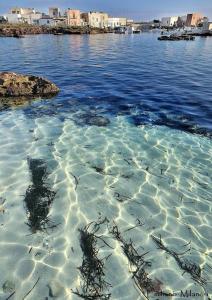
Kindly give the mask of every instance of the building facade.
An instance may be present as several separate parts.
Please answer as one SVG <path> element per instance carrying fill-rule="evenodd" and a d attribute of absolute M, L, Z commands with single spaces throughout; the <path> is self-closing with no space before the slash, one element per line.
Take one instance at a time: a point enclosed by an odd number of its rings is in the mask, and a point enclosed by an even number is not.
<path fill-rule="evenodd" d="M 189 14 L 187 15 L 186 26 L 190 27 L 193 26 L 197 26 L 202 20 L 204 16 L 200 13 L 191 13 L 193 14 Z"/>
<path fill-rule="evenodd" d="M 98 28 L 107 28 L 108 26 L 108 14 L 103 12 L 88 12 L 90 13 L 85 13 L 81 14 L 81 16 L 85 24 L 91 26 L 89 27 Z"/>
<path fill-rule="evenodd" d="M 177 22 L 177 27 L 182 27 L 186 26 L 187 16 L 187 15 L 183 16 L 179 16 Z"/>
<path fill-rule="evenodd" d="M 81 16 L 80 10 L 68 9 L 66 12 L 67 21 L 67 25 L 70 26 L 80 26 L 82 25 Z"/>
<path fill-rule="evenodd" d="M 61 16 L 60 9 L 56 7 L 50 7 L 49 10 L 49 16 L 52 18 L 57 18 Z"/>
<path fill-rule="evenodd" d="M 36 13 L 24 15 L 20 15 L 22 16 L 23 23 L 27 23 L 31 25 L 35 25 L 38 24 L 38 20 L 42 18 L 43 14 L 41 13 L 36 12 Z"/>
<path fill-rule="evenodd" d="M 35 11 L 35 9 L 33 8 L 23 8 L 15 7 L 11 9 L 9 14 L 6 15 L 9 23 L 27 23 L 31 25 L 39 23 L 38 22 L 38 20 L 42 18 L 43 14 L 39 12 Z"/>
<path fill-rule="evenodd" d="M 49 16 L 42 16 L 42 18 L 38 20 L 38 25 L 41 26 L 54 26 L 54 22 L 53 18 L 52 18 Z"/>
<path fill-rule="evenodd" d="M 63 26 L 67 25 L 67 18 L 65 17 L 56 17 L 58 18 L 53 18 L 54 26 Z"/>
<path fill-rule="evenodd" d="M 13 14 L 9 13 L 5 15 L 6 18 L 8 23 L 15 24 L 20 23 L 24 23 L 24 21 L 21 14 L 15 14 L 15 13 Z"/>
<path fill-rule="evenodd" d="M 162 18 L 161 23 L 162 26 L 166 27 L 170 27 L 177 26 L 178 18 L 178 16 L 174 16 L 170 17 L 166 17 Z"/>
<path fill-rule="evenodd" d="M 24 8 L 18 7 L 14 7 L 12 8 L 11 8 L 9 13 L 12 14 L 17 14 L 26 15 L 35 13 L 35 9 L 33 8 Z"/>
<path fill-rule="evenodd" d="M 212 31 L 212 22 L 209 22 L 208 18 L 205 17 L 203 20 L 203 24 L 202 29 L 204 31 Z"/>
<path fill-rule="evenodd" d="M 114 28 L 124 26 L 128 25 L 127 24 L 127 19 L 125 18 L 119 18 L 109 17 L 108 20 L 108 27 L 110 28 Z"/>
<path fill-rule="evenodd" d="M 5 17 L 7 16 L 0 16 L 0 24 L 4 24 L 8 22 L 7 18 Z"/>

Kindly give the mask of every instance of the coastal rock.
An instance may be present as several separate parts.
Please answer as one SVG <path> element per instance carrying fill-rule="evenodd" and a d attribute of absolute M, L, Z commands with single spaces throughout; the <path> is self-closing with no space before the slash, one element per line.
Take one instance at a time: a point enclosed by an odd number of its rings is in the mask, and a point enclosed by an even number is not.
<path fill-rule="evenodd" d="M 97 28 L 91 28 L 87 26 L 76 27 L 66 26 L 40 26 L 25 24 L 0 24 L 0 37 L 6 37 L 21 38 L 27 35 L 46 34 L 62 35 L 63 34 L 100 34 L 107 33 L 111 32 L 107 29 Z"/>
<path fill-rule="evenodd" d="M 48 27 L 31 25 L 25 24 L 0 24 L 0 37 L 22 37 L 25 35 L 29 35 L 42 34 L 49 33 L 49 31 Z"/>
<path fill-rule="evenodd" d="M 59 92 L 59 88 L 48 80 L 40 77 L 32 76 L 21 75 L 19 74 L 7 72 L 2 72 L 4 73 L 0 73 L 0 97 L 15 97 L 26 96 L 26 97 L 55 95 Z"/>

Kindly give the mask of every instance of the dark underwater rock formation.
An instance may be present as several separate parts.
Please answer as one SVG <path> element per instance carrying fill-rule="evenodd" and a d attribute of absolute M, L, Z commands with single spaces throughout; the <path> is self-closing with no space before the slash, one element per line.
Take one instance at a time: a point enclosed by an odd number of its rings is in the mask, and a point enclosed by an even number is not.
<path fill-rule="evenodd" d="M 43 78 L 29 75 L 30 76 L 13 73 L 7 72 L 4 72 L 0 73 L 0 97 L 4 97 L 2 98 L 9 97 L 17 97 L 26 96 L 24 97 L 49 96 L 55 95 L 59 92 L 59 88 L 54 84 L 48 80 Z"/>
<path fill-rule="evenodd" d="M 101 127 L 104 127 L 110 124 L 110 120 L 108 118 L 101 116 L 89 116 L 91 117 L 87 117 L 86 120 L 86 124 L 93 126 L 91 125 L 93 125 Z"/>
<path fill-rule="evenodd" d="M 92 126 L 105 127 L 109 125 L 110 124 L 110 120 L 107 117 L 100 115 L 85 113 L 81 114 L 79 114 L 75 120 L 74 118 L 75 123 L 80 126 L 87 126 L 85 125 Z"/>

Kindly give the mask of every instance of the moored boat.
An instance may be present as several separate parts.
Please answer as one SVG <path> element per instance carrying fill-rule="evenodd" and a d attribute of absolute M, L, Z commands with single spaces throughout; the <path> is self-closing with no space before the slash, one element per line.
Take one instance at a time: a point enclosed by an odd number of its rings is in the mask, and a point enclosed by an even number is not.
<path fill-rule="evenodd" d="M 162 36 L 158 37 L 158 40 L 163 41 L 179 41 L 183 40 L 188 41 L 194 41 L 195 39 L 195 37 L 191 35 L 185 34 L 178 35 L 174 34 L 170 34 L 172 35 L 160 35 Z"/>
<path fill-rule="evenodd" d="M 125 34 L 126 32 L 126 28 L 124 27 L 118 27 L 114 29 L 114 33 L 119 34 Z"/>

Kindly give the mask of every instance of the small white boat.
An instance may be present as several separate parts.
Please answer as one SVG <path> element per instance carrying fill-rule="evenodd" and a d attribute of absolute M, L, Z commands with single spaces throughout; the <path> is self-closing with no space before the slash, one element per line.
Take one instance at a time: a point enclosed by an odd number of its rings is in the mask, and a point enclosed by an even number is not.
<path fill-rule="evenodd" d="M 132 26 L 128 27 L 128 31 L 127 29 L 128 34 L 140 34 L 141 32 L 142 31 Z"/>

